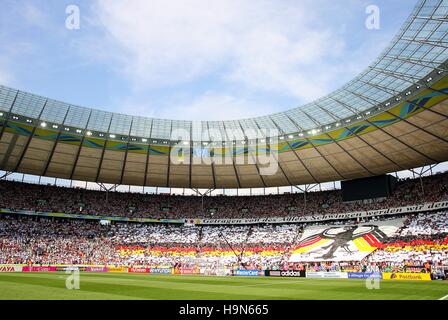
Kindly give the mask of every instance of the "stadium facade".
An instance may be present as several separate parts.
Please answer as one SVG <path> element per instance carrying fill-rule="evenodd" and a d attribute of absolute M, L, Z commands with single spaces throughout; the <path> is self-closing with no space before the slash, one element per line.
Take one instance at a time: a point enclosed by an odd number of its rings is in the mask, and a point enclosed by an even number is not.
<path fill-rule="evenodd" d="M 66 179 L 103 183 L 181 188 L 248 188 L 298 185 L 359 178 L 423 166 L 448 160 L 448 60 L 448 34 L 447 7 L 445 1 L 420 1 L 399 32 L 380 56 L 355 78 L 339 89 L 316 101 L 287 111 L 261 117 L 229 121 L 190 121 L 168 120 L 126 115 L 72 105 L 0 85 L 0 170 Z"/>

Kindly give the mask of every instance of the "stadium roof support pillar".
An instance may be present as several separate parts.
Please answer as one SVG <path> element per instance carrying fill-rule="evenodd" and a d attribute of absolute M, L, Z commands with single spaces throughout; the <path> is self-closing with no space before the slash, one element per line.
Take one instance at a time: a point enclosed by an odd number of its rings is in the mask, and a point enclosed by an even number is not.
<path fill-rule="evenodd" d="M 44 170 L 42 174 L 44 176 L 48 175 L 47 174 L 48 169 L 53 159 L 54 154 L 58 145 L 62 132 L 62 126 L 60 126 L 55 141 L 53 145 L 48 159 L 45 166 Z M 62 123 L 65 123 L 70 110 L 68 107 L 67 110 L 62 121 Z M 47 104 L 45 104 L 44 109 L 46 105 Z M 44 110 L 42 110 L 41 115 L 43 111 Z M 56 180 L 55 183 L 56 185 Z"/>
<path fill-rule="evenodd" d="M 201 196 L 201 210 L 203 214 L 204 212 L 204 196 L 208 195 L 215 190 L 214 188 L 210 189 L 208 189 L 203 193 L 202 193 L 197 189 L 193 188 L 190 190 L 193 190 L 196 194 L 197 195 Z"/>
<path fill-rule="evenodd" d="M 5 171 L 5 172 L 0 178 L 0 180 L 3 180 L 7 178 L 7 177 L 13 173 L 13 171 Z"/>
<path fill-rule="evenodd" d="M 414 179 L 417 174 L 418 179 L 419 178 L 422 191 L 423 196 L 425 193 L 423 181 L 422 179 L 423 175 L 429 171 L 431 172 L 431 176 L 433 174 L 432 169 L 438 165 L 439 163 L 436 164 L 433 164 L 429 165 L 427 169 L 426 168 L 425 170 L 426 166 L 421 167 L 421 168 L 420 172 L 417 171 L 413 169 L 409 169 L 410 172 L 412 172 Z"/>
<path fill-rule="evenodd" d="M 82 148 L 84 144 L 85 139 L 85 135 L 82 135 L 81 141 L 76 155 L 74 164 L 73 165 L 70 176 L 70 180 L 72 180 L 75 173 L 76 168 L 78 163 Z M 85 126 L 84 130 L 87 130 L 91 117 L 93 111 L 91 109 Z M 86 182 L 86 190 L 87 188 L 87 180 Z"/>
<path fill-rule="evenodd" d="M 128 135 L 126 143 L 126 147 L 125 154 L 123 162 L 121 174 L 120 179 L 120 184 L 122 184 L 124 178 L 126 166 L 128 154 L 129 147 L 131 134 L 132 133 L 131 129 L 132 131 L 134 117 L 131 118 L 131 123 L 129 129 Z M 129 187 L 129 193 L 130 191 L 130 185 Z"/>
<path fill-rule="evenodd" d="M 431 174 L 432 175 L 433 175 L 433 171 L 432 169 L 436 167 L 436 166 L 440 164 L 441 163 L 436 163 L 438 164 L 432 164 L 428 166 L 428 169 L 424 170 L 425 166 L 423 167 L 422 168 L 422 175 L 428 172 L 428 170 Z"/>
<path fill-rule="evenodd" d="M 98 170 L 97 170 L 95 182 L 98 182 L 100 175 L 103 163 L 104 157 L 108 142 L 110 135 L 109 137 L 112 121 L 113 117 L 110 117 L 110 120 L 108 126 L 106 138 L 104 141 L 104 145 L 102 148 L 101 157 L 99 161 L 99 163 Z"/>
<path fill-rule="evenodd" d="M 28 138 L 22 151 L 17 162 L 13 171 L 17 171 L 20 167 L 23 160 L 28 150 L 28 148 L 33 138 L 38 127 L 38 125 L 32 127 L 31 133 Z M 48 101 L 48 99 L 46 99 L 41 110 L 39 112 L 37 119 L 36 119 L 38 124 L 45 108 L 46 108 Z M 42 172 L 41 175 L 45 173 L 46 172 Z M 40 177 L 39 179 L 39 185 L 40 183 Z"/>
<path fill-rule="evenodd" d="M 303 188 L 299 186 L 292 186 L 294 187 L 302 192 L 304 196 L 304 205 L 306 210 L 306 205 L 307 201 L 306 194 L 307 192 L 313 189 L 317 186 L 319 185 L 320 187 L 320 183 L 316 183 L 314 184 L 309 184 L 311 185 L 305 184 L 304 187 L 305 188 Z"/>
<path fill-rule="evenodd" d="M 116 189 L 119 185 L 120 184 L 115 184 L 113 185 L 109 188 L 108 188 L 102 183 L 97 183 L 97 184 L 100 188 L 100 190 L 102 190 L 106 192 L 106 203 L 108 200 L 108 196 L 109 192 L 113 190 L 116 191 Z"/>

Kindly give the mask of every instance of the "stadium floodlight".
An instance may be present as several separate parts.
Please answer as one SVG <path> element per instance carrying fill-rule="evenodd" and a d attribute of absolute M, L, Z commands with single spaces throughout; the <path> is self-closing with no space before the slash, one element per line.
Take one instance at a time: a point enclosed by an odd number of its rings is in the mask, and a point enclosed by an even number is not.
<path fill-rule="evenodd" d="M 2 117 L 4 115 L 1 111 L 0 113 L 0 117 Z"/>
<path fill-rule="evenodd" d="M 116 138 L 116 135 L 112 134 L 108 136 L 113 139 Z"/>
<path fill-rule="evenodd" d="M 41 127 L 45 127 L 44 128 L 47 126 L 46 122 L 42 122 L 41 125 Z"/>
<path fill-rule="evenodd" d="M 87 136 L 91 136 L 92 134 L 92 132 L 91 131 L 87 131 L 86 134 Z"/>
<path fill-rule="evenodd" d="M 142 142 L 147 142 L 148 140 L 146 138 L 142 138 Z"/>

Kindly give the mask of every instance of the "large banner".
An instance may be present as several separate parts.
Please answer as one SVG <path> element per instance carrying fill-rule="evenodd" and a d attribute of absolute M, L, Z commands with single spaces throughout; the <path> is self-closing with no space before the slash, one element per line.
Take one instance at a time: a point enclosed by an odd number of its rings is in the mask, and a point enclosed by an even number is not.
<path fill-rule="evenodd" d="M 0 273 L 3 272 L 22 272 L 22 266 L 12 265 L 0 265 Z"/>
<path fill-rule="evenodd" d="M 383 277 L 381 272 L 348 272 L 348 278 L 359 279 L 382 279 Z"/>
<path fill-rule="evenodd" d="M 191 268 L 181 267 L 179 268 L 174 268 L 174 274 L 180 274 L 184 275 L 193 274 L 199 274 L 199 268 Z"/>
<path fill-rule="evenodd" d="M 265 272 L 261 270 L 249 270 L 243 269 L 245 270 L 233 270 L 233 276 L 264 276 L 265 274 Z"/>
<path fill-rule="evenodd" d="M 268 270 L 264 273 L 268 276 L 279 277 L 304 277 L 307 275 L 306 274 L 305 270 Z"/>
<path fill-rule="evenodd" d="M 108 268 L 108 272 L 126 272 L 129 270 L 125 267 L 119 267 L 111 266 L 109 267 Z"/>
<path fill-rule="evenodd" d="M 22 272 L 53 272 L 57 271 L 56 266 L 23 266 L 22 268 Z"/>
<path fill-rule="evenodd" d="M 40 212 L 18 210 L 20 211 L 14 211 L 7 209 L 0 209 L 0 213 L 52 217 L 95 220 L 107 220 L 125 222 L 154 223 L 180 224 L 197 225 L 218 225 L 263 224 L 302 223 L 341 220 L 380 216 L 386 216 L 410 213 L 448 209 L 448 201 L 442 201 L 410 206 L 385 209 L 353 212 L 332 214 L 327 214 L 283 217 L 263 218 L 239 219 L 162 219 L 140 218 L 116 217 L 75 214 Z"/>
<path fill-rule="evenodd" d="M 289 261 L 292 262 L 334 261 L 360 261 L 375 250 L 387 238 L 395 234 L 398 229 L 403 225 L 403 218 L 398 219 L 355 225 L 333 225 L 315 226 L 307 227 L 302 235 L 297 249 L 293 251 Z"/>
<path fill-rule="evenodd" d="M 382 275 L 384 280 L 398 280 L 423 281 L 430 281 L 431 277 L 430 273 L 393 273 L 383 272 Z"/>
<path fill-rule="evenodd" d="M 346 272 L 306 272 L 306 277 L 309 278 L 340 278 L 338 279 L 348 278 L 348 273 Z"/>
<path fill-rule="evenodd" d="M 105 266 L 87 266 L 86 268 L 86 272 L 108 272 L 108 268 Z"/>
<path fill-rule="evenodd" d="M 0 213 L 10 214 L 14 214 L 32 216 L 52 217 L 61 218 L 75 219 L 92 220 L 105 220 L 123 222 L 129 222 L 152 223 L 180 224 L 185 224 L 185 219 L 163 219 L 141 218 L 136 218 L 121 216 L 90 215 L 82 214 L 57 213 L 22 210 L 18 210 L 0 209 Z"/>
<path fill-rule="evenodd" d="M 129 268 L 128 269 L 128 273 L 148 273 L 150 272 L 150 268 L 136 267 L 131 267 Z"/>
<path fill-rule="evenodd" d="M 354 212 L 331 214 L 296 216 L 287 217 L 267 218 L 237 219 L 192 219 L 190 223 L 205 225 L 247 224 L 274 223 L 299 223 L 316 222 L 337 220 L 341 220 L 380 216 L 386 216 L 410 213 L 439 210 L 448 208 L 448 201 L 444 201 L 440 202 L 426 203 L 425 204 L 394 208 L 374 210 Z"/>
<path fill-rule="evenodd" d="M 171 274 L 173 273 L 173 269 L 169 267 L 165 268 L 152 268 L 152 266 L 149 270 L 150 273 L 159 274 Z"/>

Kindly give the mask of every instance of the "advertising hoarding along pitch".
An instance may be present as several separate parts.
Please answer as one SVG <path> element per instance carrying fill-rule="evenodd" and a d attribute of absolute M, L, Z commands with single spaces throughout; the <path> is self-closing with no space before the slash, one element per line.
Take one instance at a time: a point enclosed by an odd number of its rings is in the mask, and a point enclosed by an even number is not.
<path fill-rule="evenodd" d="M 383 275 L 383 279 L 388 280 L 401 280 L 408 281 L 430 281 L 431 277 L 429 273 L 395 273 L 383 272 L 382 275 Z"/>

